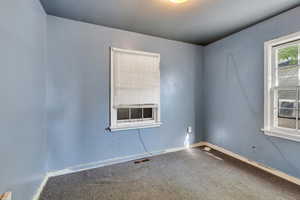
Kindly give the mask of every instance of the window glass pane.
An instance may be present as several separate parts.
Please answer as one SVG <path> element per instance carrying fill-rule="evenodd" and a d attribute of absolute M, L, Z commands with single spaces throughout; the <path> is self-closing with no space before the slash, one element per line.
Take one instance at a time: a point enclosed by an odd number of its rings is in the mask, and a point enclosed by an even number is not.
<path fill-rule="evenodd" d="M 129 118 L 129 108 L 121 108 L 123 109 L 118 109 L 117 112 L 117 120 L 128 120 Z"/>
<path fill-rule="evenodd" d="M 284 48 L 278 50 L 278 57 L 277 55 L 278 61 L 278 82 L 279 86 L 294 86 L 298 85 L 298 58 L 298 46 L 297 45 Z"/>
<path fill-rule="evenodd" d="M 131 111 L 131 119 L 142 119 L 142 110 L 144 109 L 140 108 L 132 108 Z"/>
<path fill-rule="evenodd" d="M 298 46 L 296 45 L 292 46 L 291 46 L 284 48 L 278 50 L 278 63 L 279 67 L 289 66 L 293 65 L 297 65 L 298 63 Z"/>
<path fill-rule="evenodd" d="M 297 112 L 296 111 L 296 107 L 297 91 L 295 90 L 279 90 L 278 93 L 278 126 L 280 127 L 287 128 L 296 129 L 296 116 Z"/>
<path fill-rule="evenodd" d="M 152 108 L 144 108 L 143 114 L 143 118 L 146 119 L 146 118 L 151 119 L 153 118 L 153 115 Z"/>
<path fill-rule="evenodd" d="M 282 117 L 278 119 L 278 126 L 284 128 L 296 129 L 296 121 L 295 119 L 287 118 L 282 118 Z"/>

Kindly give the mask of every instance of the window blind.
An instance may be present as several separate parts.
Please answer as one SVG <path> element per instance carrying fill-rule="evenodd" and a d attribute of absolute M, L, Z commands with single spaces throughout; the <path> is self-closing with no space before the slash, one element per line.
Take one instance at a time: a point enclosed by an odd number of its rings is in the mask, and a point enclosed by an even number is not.
<path fill-rule="evenodd" d="M 113 101 L 114 107 L 121 107 L 125 105 L 143 105 L 148 104 L 159 105 L 160 101 L 160 70 L 159 68 L 160 58 L 159 54 L 155 54 L 142 52 L 138 52 L 125 50 L 118 50 L 114 49 L 113 58 Z"/>

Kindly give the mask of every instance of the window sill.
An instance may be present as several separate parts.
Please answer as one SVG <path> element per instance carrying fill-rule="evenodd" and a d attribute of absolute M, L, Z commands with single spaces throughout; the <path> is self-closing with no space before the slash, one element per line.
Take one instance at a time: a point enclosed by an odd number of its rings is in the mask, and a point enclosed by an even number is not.
<path fill-rule="evenodd" d="M 154 128 L 159 127 L 163 124 L 161 122 L 157 122 L 155 123 L 151 123 L 139 124 L 135 124 L 123 126 L 122 125 L 111 127 L 110 128 L 111 131 L 113 132 L 117 131 L 121 131 L 130 130 L 137 129 Z"/>
<path fill-rule="evenodd" d="M 276 137 L 277 137 L 289 140 L 300 142 L 300 133 L 298 131 L 294 131 L 286 129 L 272 129 L 268 128 L 266 129 L 262 129 L 262 131 L 263 131 L 265 135 Z"/>

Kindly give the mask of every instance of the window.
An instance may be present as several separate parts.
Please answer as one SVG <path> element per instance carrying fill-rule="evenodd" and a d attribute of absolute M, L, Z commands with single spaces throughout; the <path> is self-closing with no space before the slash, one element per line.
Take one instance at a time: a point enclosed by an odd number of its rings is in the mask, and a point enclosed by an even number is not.
<path fill-rule="evenodd" d="M 300 64 L 300 32 L 271 41 L 265 43 L 265 115 L 264 130 L 265 134 L 269 135 L 297 141 L 300 141 Z"/>
<path fill-rule="evenodd" d="M 140 106 L 129 108 L 129 105 L 128 108 L 118 108 L 117 111 L 117 122 L 131 122 L 140 121 L 144 121 L 146 122 L 150 120 L 154 120 L 153 115 L 154 108 L 153 107 L 147 108 L 142 108 L 142 106 Z"/>
<path fill-rule="evenodd" d="M 159 54 L 136 51 L 115 48 L 111 48 L 111 93 L 110 112 L 111 116 L 110 123 L 110 128 L 112 131 L 119 130 L 142 128 L 156 127 L 161 125 L 160 120 L 160 56 Z"/>

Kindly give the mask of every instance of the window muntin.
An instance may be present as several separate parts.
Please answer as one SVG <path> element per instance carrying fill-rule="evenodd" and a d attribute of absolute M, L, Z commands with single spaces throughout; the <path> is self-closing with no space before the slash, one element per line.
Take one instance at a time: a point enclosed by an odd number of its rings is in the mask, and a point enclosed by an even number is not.
<path fill-rule="evenodd" d="M 149 121 L 153 121 L 154 119 L 154 115 L 153 115 L 155 108 L 119 108 L 118 110 L 117 117 L 118 123 L 124 123 L 140 121 L 145 121 L 143 122 Z"/>

